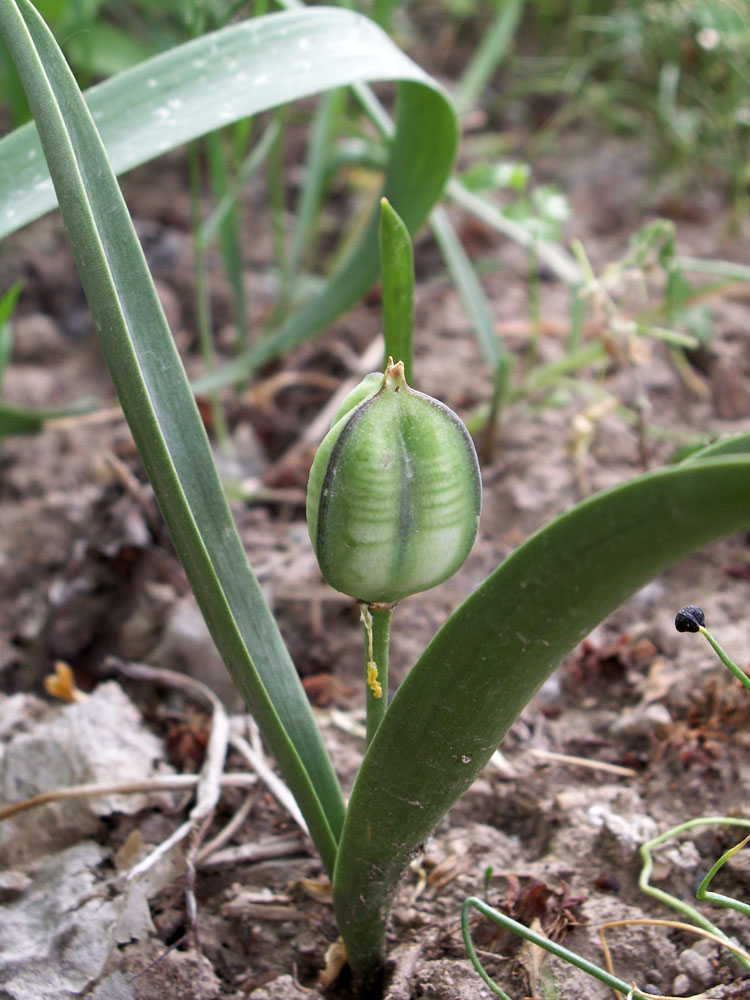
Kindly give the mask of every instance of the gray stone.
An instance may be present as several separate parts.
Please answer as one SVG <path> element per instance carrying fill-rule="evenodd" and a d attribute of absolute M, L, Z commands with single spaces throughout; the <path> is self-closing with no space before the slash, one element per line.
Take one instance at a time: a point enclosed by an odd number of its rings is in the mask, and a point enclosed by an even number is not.
<path fill-rule="evenodd" d="M 701 987 L 706 988 L 712 985 L 714 981 L 714 969 L 710 959 L 692 948 L 682 951 L 678 958 L 678 967 L 681 972 L 689 976 L 691 981 Z"/>
<path fill-rule="evenodd" d="M 679 973 L 675 978 L 672 984 L 671 993 L 675 996 L 687 996 L 691 990 L 691 984 L 689 976 L 683 973 Z"/>

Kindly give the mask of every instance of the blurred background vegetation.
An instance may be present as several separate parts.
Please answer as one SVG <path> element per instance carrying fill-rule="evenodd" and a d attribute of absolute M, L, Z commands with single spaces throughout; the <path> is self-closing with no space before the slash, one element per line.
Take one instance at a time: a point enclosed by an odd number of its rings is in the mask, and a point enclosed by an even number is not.
<path fill-rule="evenodd" d="M 645 337 L 667 340 L 676 363 L 685 367 L 685 351 L 707 343 L 713 334 L 706 299 L 735 282 L 748 282 L 750 269 L 741 265 L 679 256 L 673 220 L 709 220 L 717 211 L 728 231 L 746 217 L 750 195 L 750 4 L 745 0 L 366 0 L 360 8 L 454 95 L 464 138 L 457 173 L 445 191 L 453 213 L 437 207 L 429 218 L 433 235 L 495 384 L 493 402 L 472 430 L 493 425 L 506 404 L 611 356 L 613 344 Z M 285 353 L 290 344 L 273 336 L 303 302 L 313 300 L 354 247 L 372 213 L 381 184 L 388 143 L 388 118 L 371 91 L 355 87 L 235 123 L 190 145 L 189 166 L 195 253 L 196 328 L 209 380 L 198 392 L 245 380 L 263 362 Z M 51 27 L 84 88 L 145 59 L 234 21 L 301 6 L 300 0 L 162 0 L 37 0 L 36 6 Z M 632 170 L 640 170 L 633 211 L 616 220 L 621 238 L 616 260 L 588 262 L 588 249 L 569 237 L 576 229 L 571 192 L 581 160 L 607 149 L 611 147 L 596 179 L 603 191 L 618 185 L 617 202 L 627 204 Z M 471 245 L 474 220 L 521 246 L 527 256 L 529 349 L 519 367 L 500 330 L 485 282 L 500 266 L 496 254 Z M 264 266 L 275 304 L 259 321 L 251 319 L 244 278 L 247 237 L 242 224 L 241 193 L 255 172 L 264 171 L 273 248 Z M 215 243 L 232 292 L 237 364 L 218 373 L 205 254 Z M 549 276 L 560 280 L 569 292 L 565 360 L 540 369 L 537 350 L 543 321 L 540 289 Z M 4 132 L 28 119 L 28 108 L 7 54 L 0 46 L 0 125 Z M 605 335 L 587 344 L 583 327 L 592 316 L 605 324 Z M 588 174 L 578 180 L 590 201 L 601 199 Z M 650 291 L 634 305 L 629 294 L 635 278 Z M 637 162 L 617 154 L 621 140 L 637 148 Z M 225 422 L 214 397 L 214 426 L 221 439 Z M 694 275 L 710 276 L 712 284 L 695 283 Z M 16 299 L 4 301 L 9 315 Z"/>
<path fill-rule="evenodd" d="M 643 136 L 653 153 L 653 169 L 681 174 L 709 170 L 715 182 L 727 185 L 733 200 L 745 200 L 750 181 L 750 5 L 743 0 L 447 0 L 398 4 L 395 0 L 370 0 L 359 7 L 388 30 L 398 43 L 449 83 L 464 114 L 479 108 L 486 113 L 487 127 L 523 126 L 529 156 L 549 149 L 561 132 L 582 123 L 615 133 Z M 248 3 L 235 0 L 164 0 L 157 5 L 150 0 L 38 0 L 36 6 L 53 30 L 83 87 L 201 33 L 239 18 L 258 16 L 276 8 L 268 2 Z M 19 124 L 29 116 L 25 100 L 6 52 L 0 48 L 0 90 L 7 124 Z"/>

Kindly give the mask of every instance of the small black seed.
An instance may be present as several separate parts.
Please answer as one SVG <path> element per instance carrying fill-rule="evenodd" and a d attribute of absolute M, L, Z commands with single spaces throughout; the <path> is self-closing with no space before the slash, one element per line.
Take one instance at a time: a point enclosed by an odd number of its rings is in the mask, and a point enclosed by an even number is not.
<path fill-rule="evenodd" d="M 675 620 L 675 627 L 678 632 L 698 632 L 700 627 L 705 623 L 705 616 L 703 611 L 700 607 L 694 606 L 687 606 L 677 613 Z"/>

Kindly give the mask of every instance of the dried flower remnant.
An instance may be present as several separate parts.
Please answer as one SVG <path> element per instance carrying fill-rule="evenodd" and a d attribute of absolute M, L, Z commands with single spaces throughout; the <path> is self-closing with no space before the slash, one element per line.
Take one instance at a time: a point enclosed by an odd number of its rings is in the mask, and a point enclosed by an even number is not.
<path fill-rule="evenodd" d="M 678 632 L 690 632 L 694 633 L 698 632 L 705 622 L 705 616 L 703 611 L 700 607 L 694 606 L 687 606 L 678 612 L 675 618 L 675 627 Z"/>

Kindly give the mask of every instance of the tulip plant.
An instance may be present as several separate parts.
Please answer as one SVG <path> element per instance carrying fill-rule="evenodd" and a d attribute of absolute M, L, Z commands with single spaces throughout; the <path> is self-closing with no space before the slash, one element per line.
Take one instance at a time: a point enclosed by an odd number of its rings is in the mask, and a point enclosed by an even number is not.
<path fill-rule="evenodd" d="M 336 920 L 356 982 L 373 995 L 382 979 L 388 913 L 403 870 L 450 806 L 472 784 L 521 710 L 566 653 L 630 594 L 682 556 L 750 524 L 750 443 L 747 435 L 706 449 L 689 460 L 592 497 L 542 528 L 500 565 L 437 632 L 387 705 L 381 670 L 387 650 L 387 621 L 393 602 L 444 579 L 463 559 L 476 531 L 480 495 L 473 446 L 453 413 L 407 386 L 411 358 L 398 357 L 346 402 L 313 468 L 308 513 L 312 540 L 327 579 L 363 603 L 372 714 L 367 748 L 347 806 L 286 646 L 246 558 L 213 462 L 211 449 L 95 121 L 125 118 L 147 91 L 163 101 L 174 67 L 200 64 L 225 45 L 236 24 L 96 90 L 88 99 L 99 112 L 93 118 L 49 31 L 29 0 L 0 0 L 0 31 L 21 76 L 107 364 L 179 557 L 219 650 L 297 801 L 333 887 Z M 314 74 L 347 68 L 319 88 L 380 77 L 400 81 L 396 120 L 384 192 L 411 232 L 421 225 L 445 181 L 425 183 L 428 170 L 455 150 L 456 120 L 441 90 L 365 19 L 347 10 L 319 8 L 269 15 L 241 25 L 247 86 L 282 67 L 289 78 L 281 102 L 312 91 Z M 328 322 L 376 277 L 379 220 L 375 216 L 346 274 L 335 276 L 314 321 Z M 142 154 L 143 121 L 132 120 L 133 137 L 112 146 L 117 168 Z M 19 174 L 16 210 L 34 214 Z M 208 119 L 216 99 L 237 97 L 227 90 L 205 95 Z M 303 51 L 302 83 L 287 69 Z M 287 344 L 294 341 L 309 315 L 286 330 Z M 10 160 L 29 140 L 26 133 L 8 153 Z M 431 128 L 419 128 L 420 116 L 430 114 Z"/>

